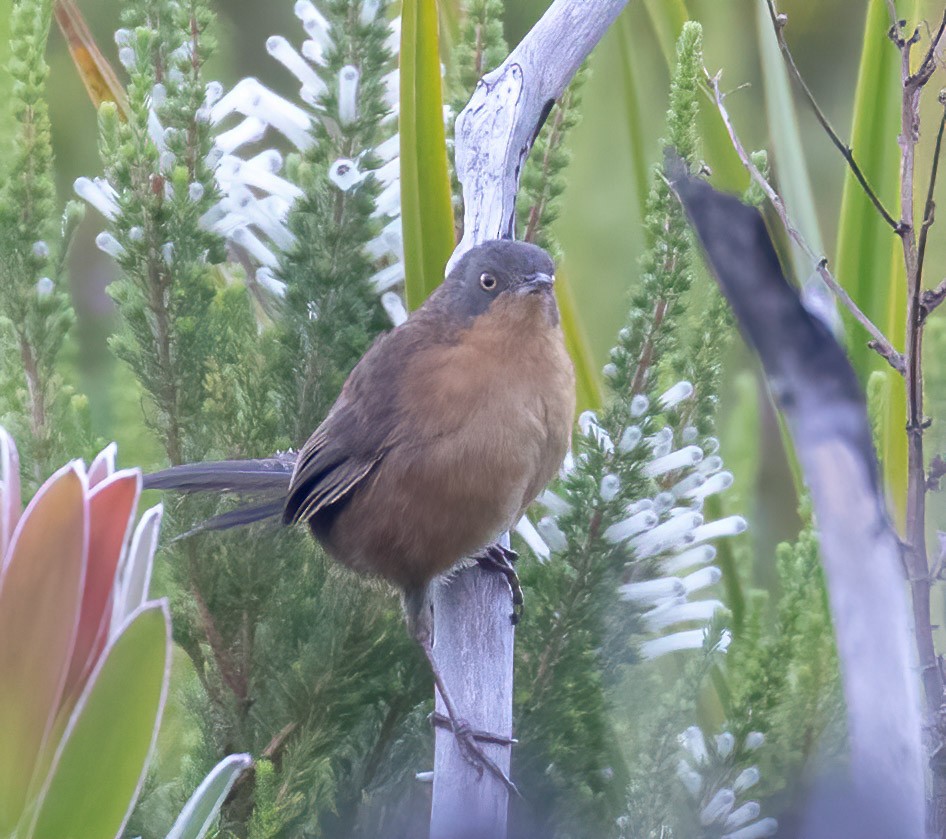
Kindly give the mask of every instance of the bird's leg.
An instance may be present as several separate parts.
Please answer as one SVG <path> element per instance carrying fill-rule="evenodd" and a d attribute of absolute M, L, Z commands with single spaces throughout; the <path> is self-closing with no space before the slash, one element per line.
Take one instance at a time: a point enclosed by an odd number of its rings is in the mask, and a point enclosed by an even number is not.
<path fill-rule="evenodd" d="M 481 776 L 485 766 L 513 795 L 520 796 L 518 789 L 501 768 L 486 755 L 476 740 L 481 739 L 494 743 L 501 742 L 511 745 L 515 740 L 473 730 L 460 716 L 442 677 L 433 652 L 433 616 L 426 586 L 421 589 L 409 589 L 404 592 L 403 602 L 409 631 L 422 648 L 430 666 L 437 690 L 446 708 L 449 726 L 453 732 L 462 756 L 467 762 L 476 767 Z M 436 725 L 439 715 L 435 714 L 433 718 Z"/>
<path fill-rule="evenodd" d="M 510 588 L 512 597 L 513 609 L 510 619 L 513 625 L 518 624 L 522 616 L 524 600 L 520 580 L 513 564 L 519 558 L 517 553 L 499 543 L 493 543 L 485 548 L 478 554 L 474 558 L 482 569 L 503 573 Z"/>

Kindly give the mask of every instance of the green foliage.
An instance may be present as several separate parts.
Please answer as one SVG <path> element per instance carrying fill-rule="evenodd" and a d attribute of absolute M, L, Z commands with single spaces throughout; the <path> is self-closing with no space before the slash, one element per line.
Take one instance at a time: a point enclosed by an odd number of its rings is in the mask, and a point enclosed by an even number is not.
<path fill-rule="evenodd" d="M 630 394 L 650 393 L 658 386 L 657 360 L 673 358 L 679 351 L 680 343 L 677 331 L 681 301 L 693 285 L 692 248 L 687 222 L 660 169 L 657 169 L 647 202 L 645 224 L 648 247 L 641 259 L 640 283 L 633 293 L 629 323 L 621 332 L 619 347 L 611 354 L 615 365 L 613 384 L 618 392 Z M 671 85 L 666 144 L 692 166 L 697 156 L 696 117 L 698 110 L 698 82 L 702 69 L 702 27 L 689 21 L 683 28 L 677 49 L 678 63 Z"/>
<path fill-rule="evenodd" d="M 20 439 L 24 475 L 34 489 L 43 475 L 68 456 L 87 451 L 90 443 L 85 402 L 63 379 L 60 370 L 63 345 L 75 318 L 65 284 L 64 260 L 72 234 L 82 215 L 82 205 L 69 202 L 58 230 L 50 125 L 46 100 L 48 69 L 44 56 L 52 11 L 51 0 L 21 0 L 13 5 L 10 24 L 10 57 L 6 69 L 13 82 L 10 106 L 16 127 L 12 145 L 0 171 L 0 420 Z"/>

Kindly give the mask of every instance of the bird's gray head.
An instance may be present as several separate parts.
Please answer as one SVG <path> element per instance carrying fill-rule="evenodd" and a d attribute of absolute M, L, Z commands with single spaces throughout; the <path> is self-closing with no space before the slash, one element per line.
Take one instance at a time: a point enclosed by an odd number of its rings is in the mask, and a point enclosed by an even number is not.
<path fill-rule="evenodd" d="M 487 311 L 494 301 L 512 295 L 520 296 L 540 294 L 548 298 L 557 320 L 557 309 L 554 304 L 553 286 L 554 282 L 554 264 L 548 253 L 537 245 L 509 240 L 491 240 L 472 248 L 458 261 L 442 286 L 443 293 L 451 310 L 465 318 L 473 318 Z"/>

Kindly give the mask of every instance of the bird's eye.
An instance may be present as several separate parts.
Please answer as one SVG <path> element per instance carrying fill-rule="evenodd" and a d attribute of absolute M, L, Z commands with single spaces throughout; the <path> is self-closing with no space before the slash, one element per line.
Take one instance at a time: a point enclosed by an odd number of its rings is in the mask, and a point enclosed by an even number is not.
<path fill-rule="evenodd" d="M 480 275 L 479 281 L 482 288 L 487 291 L 491 291 L 495 289 L 497 285 L 497 281 L 495 277 L 487 272 Z"/>

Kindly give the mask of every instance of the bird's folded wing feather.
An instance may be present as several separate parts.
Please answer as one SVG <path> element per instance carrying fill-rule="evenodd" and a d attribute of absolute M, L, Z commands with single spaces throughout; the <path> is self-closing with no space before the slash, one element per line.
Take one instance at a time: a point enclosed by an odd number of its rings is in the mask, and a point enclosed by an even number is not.
<path fill-rule="evenodd" d="M 409 376 L 412 363 L 420 353 L 435 352 L 445 339 L 443 335 L 431 334 L 425 318 L 421 316 L 377 340 L 353 370 L 329 414 L 300 451 L 285 508 L 284 519 L 288 524 L 305 520 L 344 498 L 349 492 L 372 473 L 396 439 L 397 430 L 403 419 L 404 401 L 401 397 L 401 387 L 405 376 Z"/>

